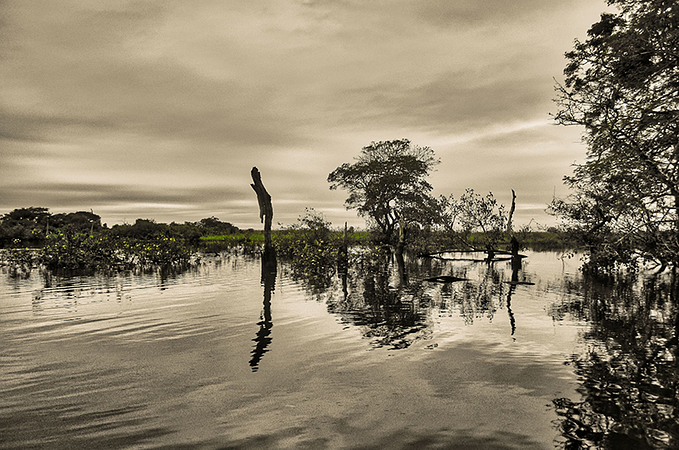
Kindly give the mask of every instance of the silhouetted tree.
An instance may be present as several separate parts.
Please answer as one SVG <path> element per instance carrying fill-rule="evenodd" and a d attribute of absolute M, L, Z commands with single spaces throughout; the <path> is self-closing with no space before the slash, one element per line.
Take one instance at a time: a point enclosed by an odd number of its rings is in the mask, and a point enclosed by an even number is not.
<path fill-rule="evenodd" d="M 65 227 L 72 232 L 88 233 L 91 232 L 98 231 L 102 228 L 100 216 L 92 212 L 82 211 L 77 211 L 79 212 L 55 214 L 50 217 L 49 227 L 53 229 L 61 229 Z"/>
<path fill-rule="evenodd" d="M 167 224 L 161 223 L 157 223 L 152 219 L 144 219 L 138 218 L 133 225 L 114 225 L 111 230 L 114 235 L 137 238 L 153 238 L 169 234 L 169 229 Z"/>
<path fill-rule="evenodd" d="M 557 86 L 559 110 L 555 118 L 559 124 L 584 126 L 588 152 L 586 162 L 576 166 L 573 175 L 564 180 L 576 192 L 568 200 L 554 200 L 551 210 L 573 225 L 590 246 L 593 265 L 610 266 L 616 262 L 633 263 L 638 253 L 663 265 L 679 265 L 679 3 L 675 0 L 608 0 L 608 4 L 618 8 L 618 12 L 602 14 L 600 21 L 592 25 L 584 42 L 576 41 L 573 50 L 567 53 L 568 64 L 565 70 L 565 84 Z"/>
<path fill-rule="evenodd" d="M 360 155 L 353 164 L 345 163 L 329 174 L 330 189 L 344 188 L 350 193 L 344 204 L 348 209 L 356 209 L 361 216 L 365 217 L 376 226 L 380 233 L 382 242 L 392 242 L 396 229 L 400 232 L 400 244 L 404 243 L 406 227 L 410 224 L 417 223 L 423 225 L 432 219 L 431 211 L 438 206 L 436 199 L 431 196 L 432 186 L 425 180 L 439 161 L 430 147 L 413 146 L 407 138 L 398 140 L 374 142 L 363 148 Z"/>

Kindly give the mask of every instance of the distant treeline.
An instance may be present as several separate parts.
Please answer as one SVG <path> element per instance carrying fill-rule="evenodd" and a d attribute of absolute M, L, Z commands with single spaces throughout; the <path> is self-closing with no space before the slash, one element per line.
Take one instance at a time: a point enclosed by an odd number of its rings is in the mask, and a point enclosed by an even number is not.
<path fill-rule="evenodd" d="M 134 224 L 115 225 L 110 228 L 101 222 L 101 217 L 93 212 L 82 211 L 52 214 L 46 207 L 29 207 L 16 209 L 0 217 L 0 246 L 5 247 L 28 246 L 42 246 L 46 241 L 47 237 L 53 234 L 99 234 L 103 232 L 116 236 L 141 239 L 145 238 L 170 237 L 181 238 L 189 242 L 198 242 L 202 236 L 227 235 L 242 233 L 240 229 L 228 222 L 223 222 L 215 217 L 204 218 L 196 222 L 174 223 L 158 223 L 151 219 L 137 219 Z"/>
<path fill-rule="evenodd" d="M 52 214 L 47 208 L 37 207 L 29 207 L 16 209 L 0 217 L 0 247 L 39 247 L 45 245 L 48 236 L 58 234 L 74 235 L 79 234 L 102 234 L 135 239 L 153 239 L 164 237 L 180 239 L 185 242 L 210 247 L 210 242 L 216 247 L 235 245 L 257 246 L 263 244 L 263 234 L 253 230 L 243 230 L 228 222 L 224 222 L 215 217 L 204 218 L 196 222 L 174 223 L 159 223 L 152 219 L 136 219 L 134 224 L 113 225 L 110 229 L 106 224 L 102 224 L 100 216 L 92 212 L 82 211 Z M 522 246 L 539 250 L 569 248 L 576 246 L 572 238 L 566 233 L 556 228 L 549 228 L 543 231 L 524 231 L 518 234 Z M 455 245 L 448 232 L 421 232 L 413 231 L 414 237 L 410 250 L 418 252 L 434 251 Z M 291 233 L 298 234 L 303 230 L 320 228 L 304 223 L 281 230 L 274 231 L 275 240 L 282 242 L 290 240 Z M 351 226 L 348 231 L 349 245 L 369 243 L 374 237 L 369 231 L 357 231 Z M 466 237 L 470 244 L 482 238 L 482 233 L 473 233 Z M 338 230 L 333 234 L 335 240 L 340 239 L 342 232 Z M 325 222 L 322 227 L 330 229 L 331 223 Z"/>
<path fill-rule="evenodd" d="M 184 270 L 199 261 L 201 252 L 216 252 L 237 248 L 248 254 L 260 253 L 264 245 L 264 236 L 261 231 L 242 229 L 213 217 L 194 222 L 164 224 L 148 219 L 137 219 L 134 224 L 115 225 L 110 228 L 101 223 L 101 217 L 91 212 L 80 212 L 52 214 L 45 208 L 20 208 L 0 217 L 0 240 L 4 248 L 0 251 L 0 265 L 8 265 L 11 274 L 28 275 L 32 268 L 43 267 L 52 270 L 71 272 L 114 272 L 124 270 L 153 270 L 160 268 L 171 270 Z M 341 257 L 348 247 L 360 246 L 371 252 L 380 252 L 386 249 L 381 232 L 334 228 L 320 213 L 307 209 L 307 213 L 298 219 L 298 223 L 273 232 L 272 243 L 277 255 L 292 262 L 293 273 L 320 286 L 327 284 L 337 268 L 346 263 Z M 425 255 L 447 249 L 467 250 L 480 248 L 487 243 L 487 236 L 480 232 L 464 232 L 411 227 L 408 251 L 415 255 Z M 519 240 L 522 247 L 540 250 L 573 248 L 568 234 L 554 229 L 543 231 L 530 231 L 526 228 L 513 234 Z M 494 250 L 508 250 L 511 245 L 508 235 L 494 240 Z"/>

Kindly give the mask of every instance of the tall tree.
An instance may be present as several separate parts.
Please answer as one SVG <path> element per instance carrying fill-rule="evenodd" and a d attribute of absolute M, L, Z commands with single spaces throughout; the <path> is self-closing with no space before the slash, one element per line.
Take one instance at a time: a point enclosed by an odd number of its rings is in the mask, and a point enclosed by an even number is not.
<path fill-rule="evenodd" d="M 602 13 L 600 21 L 592 25 L 584 42 L 576 41 L 573 50 L 566 53 L 565 84 L 557 86 L 557 102 L 560 108 L 555 118 L 559 124 L 584 126 L 588 150 L 586 162 L 575 167 L 573 175 L 565 178 L 565 182 L 573 188 L 575 193 L 570 199 L 553 201 L 552 210 L 563 217 L 583 233 L 591 247 L 593 261 L 610 266 L 615 261 L 631 262 L 639 255 L 663 264 L 679 265 L 679 3 L 675 0 L 608 0 L 609 5 L 617 7 L 617 13 Z"/>
<path fill-rule="evenodd" d="M 361 216 L 365 217 L 377 227 L 384 242 L 390 242 L 394 236 L 395 230 L 399 229 L 403 238 L 406 225 L 431 220 L 430 212 L 437 202 L 431 195 L 432 187 L 426 179 L 434 167 L 439 161 L 431 148 L 412 145 L 408 139 L 374 142 L 363 148 L 360 155 L 353 164 L 345 163 L 329 174 L 328 179 L 331 189 L 344 188 L 350 193 L 345 202 L 347 208 L 356 209 Z"/>

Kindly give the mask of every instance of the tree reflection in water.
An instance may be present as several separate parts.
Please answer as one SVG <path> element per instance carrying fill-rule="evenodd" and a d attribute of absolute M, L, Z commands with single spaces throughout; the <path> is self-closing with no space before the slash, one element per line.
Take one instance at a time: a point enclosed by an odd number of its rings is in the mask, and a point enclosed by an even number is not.
<path fill-rule="evenodd" d="M 357 326 L 375 347 L 407 348 L 417 340 L 431 338 L 433 325 L 430 309 L 435 308 L 443 314 L 459 313 L 469 326 L 482 317 L 492 321 L 497 310 L 504 307 L 505 299 L 510 305 L 512 292 L 505 283 L 505 273 L 494 264 L 477 263 L 466 261 L 462 264 L 423 258 L 400 258 L 385 251 L 374 250 L 352 255 L 348 264 L 341 264 L 338 268 L 338 277 L 318 285 L 313 277 L 298 280 L 307 286 L 309 293 L 326 303 L 330 313 L 339 315 L 344 322 Z M 432 277 L 446 279 L 441 275 L 452 272 L 455 278 L 465 279 L 454 283 L 440 283 L 425 280 Z M 510 327 L 513 334 L 516 325 L 510 310 Z M 512 275 L 519 280 L 520 264 Z"/>
<path fill-rule="evenodd" d="M 557 398 L 553 401 L 559 420 L 558 427 L 565 440 L 563 447 L 568 449 L 591 448 L 620 449 L 679 448 L 679 415 L 677 358 L 679 349 L 678 341 L 677 278 L 653 278 L 637 283 L 632 280 L 612 280 L 604 281 L 586 276 L 579 287 L 581 296 L 568 296 L 565 302 L 553 308 L 553 315 L 557 320 L 568 314 L 591 324 L 584 336 L 588 348 L 582 354 L 574 355 L 570 361 L 580 379 L 582 399 Z M 571 283 L 570 290 L 577 287 Z"/>
<path fill-rule="evenodd" d="M 679 310 L 677 306 L 679 287 L 674 277 L 657 277 L 639 281 L 627 278 L 601 280 L 590 275 L 564 275 L 562 285 L 557 287 L 542 283 L 536 288 L 542 291 L 561 292 L 563 297 L 559 304 L 552 305 L 548 312 L 556 322 L 568 318 L 589 324 L 582 336 L 583 350 L 565 362 L 572 365 L 579 378 L 579 398 L 557 398 L 552 402 L 559 419 L 555 425 L 562 436 L 560 444 L 565 449 L 597 448 L 614 449 L 679 448 L 679 366 Z M 481 319 L 492 320 L 506 304 L 508 319 L 507 335 L 514 336 L 521 328 L 521 320 L 512 313 L 512 298 L 522 284 L 532 284 L 530 274 L 523 272 L 519 259 L 506 265 L 432 259 L 410 258 L 400 261 L 387 252 L 367 251 L 357 255 L 338 272 L 339 276 L 325 281 L 322 287 L 316 286 L 309 280 L 302 280 L 318 299 L 325 302 L 329 311 L 341 317 L 342 321 L 360 328 L 376 347 L 406 348 L 418 340 L 431 338 L 435 315 L 460 315 L 468 326 Z M 463 279 L 456 282 L 436 283 L 427 280 Z"/>

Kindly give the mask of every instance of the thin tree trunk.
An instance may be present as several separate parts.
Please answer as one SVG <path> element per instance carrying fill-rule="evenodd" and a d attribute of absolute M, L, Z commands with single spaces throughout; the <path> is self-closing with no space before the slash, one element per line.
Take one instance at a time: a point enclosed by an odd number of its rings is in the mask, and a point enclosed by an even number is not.
<path fill-rule="evenodd" d="M 261 180 L 261 175 L 259 171 L 256 167 L 253 167 L 251 171 L 251 176 L 253 180 L 251 186 L 257 195 L 259 207 L 260 221 L 264 223 L 265 249 L 265 254 L 270 253 L 272 249 L 271 236 L 271 227 L 273 216 L 273 209 L 271 199 L 271 197 L 265 188 Z"/>
<path fill-rule="evenodd" d="M 396 255 L 403 255 L 404 250 L 406 241 L 406 228 L 404 220 L 399 220 L 399 226 L 398 241 L 396 247 Z"/>
<path fill-rule="evenodd" d="M 513 229 L 512 221 L 513 219 L 513 215 L 515 211 L 515 205 L 516 195 L 514 190 L 512 188 L 512 201 L 508 217 L 508 220 L 506 229 L 507 233 L 512 233 Z"/>
<path fill-rule="evenodd" d="M 348 235 L 347 222 L 345 222 L 344 228 L 344 232 L 343 241 L 339 251 L 337 263 L 338 274 L 344 277 L 343 283 L 347 282 L 346 281 L 346 276 L 348 268 Z"/>
<path fill-rule="evenodd" d="M 674 237 L 674 245 L 672 257 L 673 262 L 673 266 L 676 268 L 679 264 L 679 249 L 677 245 L 679 241 L 679 196 L 675 196 L 674 201 L 675 199 L 675 226 L 673 231 Z"/>

